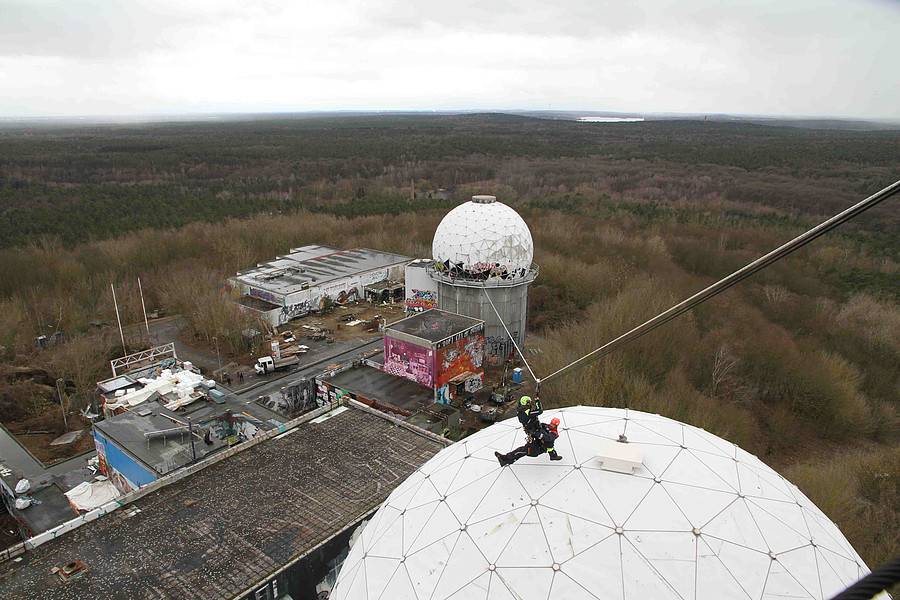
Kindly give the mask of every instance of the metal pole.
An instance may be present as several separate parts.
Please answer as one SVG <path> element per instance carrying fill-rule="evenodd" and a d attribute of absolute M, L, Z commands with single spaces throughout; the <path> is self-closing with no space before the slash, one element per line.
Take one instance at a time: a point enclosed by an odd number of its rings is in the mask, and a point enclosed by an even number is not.
<path fill-rule="evenodd" d="M 60 390 L 59 385 L 61 378 L 57 378 L 56 382 L 56 386 L 61 407 L 64 422 L 66 431 L 66 432 L 70 431 L 68 429 L 66 413 L 63 401 Z"/>
<path fill-rule="evenodd" d="M 644 334 L 662 325 L 780 259 L 896 193 L 900 190 L 900 181 L 898 181 L 822 223 L 692 296 L 646 322 L 545 377 L 540 381 L 545 383 L 565 373 L 571 369 L 583 366 L 638 338 Z"/>
<path fill-rule="evenodd" d="M 114 305 L 117 318 L 118 325 L 120 330 L 120 334 L 123 350 L 123 355 L 128 355 L 127 351 L 125 341 L 118 309 L 117 302 L 114 289 L 114 286 L 111 282 L 111 288 L 114 301 Z"/>
<path fill-rule="evenodd" d="M 214 337 L 214 340 L 216 348 L 217 355 L 218 367 L 219 376 L 221 377 L 222 374 L 221 371 L 222 370 L 219 349 L 217 341 L 217 337 Z"/>
<path fill-rule="evenodd" d="M 194 439 L 192 426 L 192 422 L 190 416 L 187 419 L 189 430 L 189 435 L 191 443 L 192 457 L 192 462 L 196 462 L 196 453 L 194 443 Z"/>
<path fill-rule="evenodd" d="M 139 290 L 141 298 L 142 303 L 142 307 L 146 330 L 148 335 L 148 342 L 151 349 L 153 346 L 153 344 L 149 328 L 146 311 L 144 299 L 142 292 L 141 280 L 138 276 L 137 280 L 139 285 Z"/>

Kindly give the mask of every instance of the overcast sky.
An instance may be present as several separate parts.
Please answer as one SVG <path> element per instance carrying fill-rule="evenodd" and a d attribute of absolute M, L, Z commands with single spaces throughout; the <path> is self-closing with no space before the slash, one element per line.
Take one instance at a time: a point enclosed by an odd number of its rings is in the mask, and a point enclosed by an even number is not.
<path fill-rule="evenodd" d="M 804 115 L 900 118 L 900 0 L 631 0 L 322 0 L 315 2 L 208 0 L 0 0 L 0 116 L 110 115 L 331 110 L 530 109 Z"/>

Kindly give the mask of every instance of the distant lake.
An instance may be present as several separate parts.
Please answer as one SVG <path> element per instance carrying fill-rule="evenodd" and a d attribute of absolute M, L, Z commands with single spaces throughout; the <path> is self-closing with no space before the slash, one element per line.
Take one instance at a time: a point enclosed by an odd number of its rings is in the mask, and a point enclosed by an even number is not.
<path fill-rule="evenodd" d="M 633 117 L 622 118 L 618 117 L 581 117 L 576 120 L 579 122 L 604 123 L 614 123 L 637 122 L 643 122 L 645 118 Z"/>

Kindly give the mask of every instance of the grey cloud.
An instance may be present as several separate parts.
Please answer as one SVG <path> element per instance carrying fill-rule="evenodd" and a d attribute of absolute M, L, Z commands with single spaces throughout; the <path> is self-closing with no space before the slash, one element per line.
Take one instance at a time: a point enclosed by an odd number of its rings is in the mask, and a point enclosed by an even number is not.
<path fill-rule="evenodd" d="M 279 0 L 208 0 L 0 0 L 0 58 L 16 76 L 0 99 L 0 113 L 23 112 L 22 105 L 41 112 L 90 111 L 83 107 L 133 103 L 154 110 L 172 102 L 228 103 L 254 110 L 262 96 L 275 104 L 288 95 L 315 97 L 313 106 L 430 107 L 477 107 L 487 101 L 476 90 L 491 88 L 491 102 L 508 108 L 526 103 L 602 110 L 612 104 L 624 110 L 727 110 L 845 114 L 897 115 L 896 82 L 900 74 L 891 46 L 893 33 L 900 29 L 900 3 L 896 0 L 594 0 L 328 0 L 296 5 Z M 418 77 L 453 83 L 445 86 L 407 86 Z M 361 82 L 350 99 L 340 97 L 343 82 Z M 71 98 L 85 102 L 73 108 Z"/>
<path fill-rule="evenodd" d="M 647 19 L 641 4 L 611 2 L 595 3 L 576 1 L 500 0 L 495 1 L 460 0 L 453 2 L 435 1 L 400 0 L 384 5 L 373 3 L 367 10 L 368 30 L 374 32 L 421 30 L 428 26 L 436 26 L 451 30 L 478 33 L 500 33 L 581 37 L 590 37 L 604 33 L 623 33 L 638 27 Z"/>
<path fill-rule="evenodd" d="M 55 56 L 69 58 L 96 59 L 125 58 L 160 49 L 172 47 L 176 38 L 187 29 L 210 24 L 216 19 L 233 18 L 227 11 L 215 11 L 205 14 L 153 3 L 130 0 L 0 0 L 0 55 L 13 56 Z"/>
<path fill-rule="evenodd" d="M 714 0 L 643 0 L 639 2 L 567 0 L 505 0 L 497 1 L 471 0 L 397 0 L 387 4 L 371 3 L 362 8 L 366 18 L 362 29 L 369 35 L 386 35 L 423 30 L 429 27 L 476 34 L 495 33 L 530 36 L 554 36 L 587 39 L 626 35 L 635 32 L 694 39 L 699 43 L 740 43 L 745 39 L 756 45 L 793 47 L 802 45 L 808 36 L 825 36 L 838 37 L 870 26 L 877 29 L 884 26 L 874 8 L 895 9 L 895 17 L 900 19 L 900 3 L 871 0 L 858 0 L 826 3 L 819 0 L 785 0 L 781 2 Z"/>

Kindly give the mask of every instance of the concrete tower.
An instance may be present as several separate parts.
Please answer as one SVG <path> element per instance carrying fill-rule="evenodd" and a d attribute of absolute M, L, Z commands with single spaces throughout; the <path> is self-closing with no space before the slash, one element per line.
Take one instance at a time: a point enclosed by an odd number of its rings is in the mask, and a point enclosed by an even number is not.
<path fill-rule="evenodd" d="M 433 263 L 427 266 L 427 273 L 436 286 L 436 303 L 438 308 L 485 321 L 485 353 L 487 361 L 498 362 L 513 352 L 514 348 L 492 305 L 500 315 L 519 347 L 525 340 L 528 285 L 537 277 L 537 266 L 532 264 L 533 254 L 533 240 L 527 225 L 518 213 L 492 196 L 479 195 L 449 212 L 437 227 L 433 243 Z"/>

